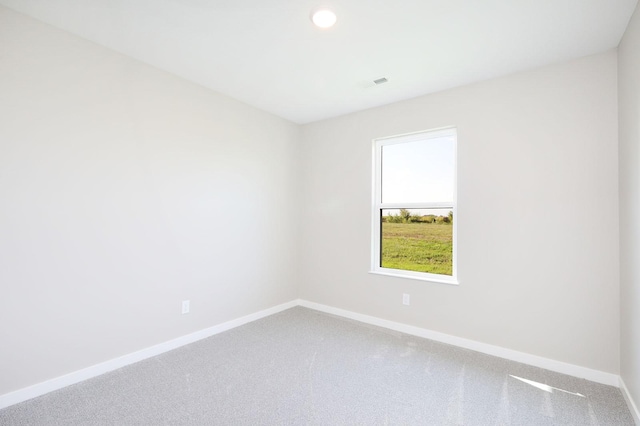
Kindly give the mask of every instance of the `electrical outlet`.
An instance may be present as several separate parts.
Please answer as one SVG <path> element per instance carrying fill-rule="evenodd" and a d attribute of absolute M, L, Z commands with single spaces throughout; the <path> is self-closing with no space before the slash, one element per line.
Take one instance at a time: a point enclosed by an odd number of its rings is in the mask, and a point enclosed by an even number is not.
<path fill-rule="evenodd" d="M 405 293 L 404 295 L 403 293 L 402 301 L 403 305 L 409 306 L 410 304 L 410 295 Z"/>
<path fill-rule="evenodd" d="M 182 314 L 186 314 L 189 313 L 190 309 L 190 302 L 189 300 L 186 300 L 182 301 Z"/>

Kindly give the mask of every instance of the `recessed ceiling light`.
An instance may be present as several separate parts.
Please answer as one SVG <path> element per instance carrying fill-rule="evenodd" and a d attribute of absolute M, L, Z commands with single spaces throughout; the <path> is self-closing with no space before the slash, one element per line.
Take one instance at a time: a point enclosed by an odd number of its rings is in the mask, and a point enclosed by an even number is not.
<path fill-rule="evenodd" d="M 336 14 L 332 11 L 328 9 L 319 9 L 313 12 L 311 19 L 315 25 L 321 28 L 328 28 L 334 25 L 337 19 Z"/>

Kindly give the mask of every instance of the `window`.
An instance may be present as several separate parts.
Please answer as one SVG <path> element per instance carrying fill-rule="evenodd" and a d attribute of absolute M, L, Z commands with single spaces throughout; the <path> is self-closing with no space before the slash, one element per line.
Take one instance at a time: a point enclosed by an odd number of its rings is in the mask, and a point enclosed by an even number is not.
<path fill-rule="evenodd" d="M 451 128 L 374 140 L 374 172 L 372 226 L 372 272 L 432 281 L 456 284 L 456 129 Z"/>

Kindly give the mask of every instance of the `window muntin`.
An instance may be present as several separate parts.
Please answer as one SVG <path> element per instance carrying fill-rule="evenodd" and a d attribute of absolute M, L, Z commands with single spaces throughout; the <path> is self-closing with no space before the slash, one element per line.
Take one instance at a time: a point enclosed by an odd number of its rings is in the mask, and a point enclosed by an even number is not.
<path fill-rule="evenodd" d="M 374 175 L 372 227 L 372 272 L 449 283 L 456 283 L 456 162 L 456 129 L 444 129 L 382 139 L 374 140 Z"/>

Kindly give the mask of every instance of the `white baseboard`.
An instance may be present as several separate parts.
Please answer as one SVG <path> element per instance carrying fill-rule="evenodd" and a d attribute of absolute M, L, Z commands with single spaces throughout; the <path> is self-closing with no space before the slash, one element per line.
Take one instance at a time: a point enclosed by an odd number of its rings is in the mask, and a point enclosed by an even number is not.
<path fill-rule="evenodd" d="M 0 396 L 0 409 L 40 396 L 47 393 L 103 374 L 151 357 L 277 313 L 295 306 L 300 306 L 393 330 L 461 347 L 577 377 L 612 386 L 620 387 L 630 409 L 635 417 L 635 421 L 640 425 L 638 410 L 621 378 L 617 375 L 574 365 L 475 341 L 417 327 L 378 318 L 299 299 L 279 305 L 190 334 L 80 370 Z"/>
<path fill-rule="evenodd" d="M 214 335 L 285 310 L 298 305 L 298 301 L 295 300 L 232 320 L 147 348 L 98 364 L 43 382 L 0 396 L 0 409 L 28 400 L 65 387 L 103 374 L 134 363 L 163 353 Z"/>
<path fill-rule="evenodd" d="M 620 384 L 618 375 L 604 372 L 546 358 L 496 346 L 417 327 L 378 318 L 304 300 L 299 300 L 299 305 L 315 310 L 348 318 L 358 321 L 420 337 L 425 338 L 495 356 L 527 364 L 603 384 L 618 387 Z"/>
<path fill-rule="evenodd" d="M 624 382 L 620 376 L 619 385 L 620 389 L 623 396 L 634 418 L 635 423 L 640 426 L 640 411 L 635 403 Z"/>

